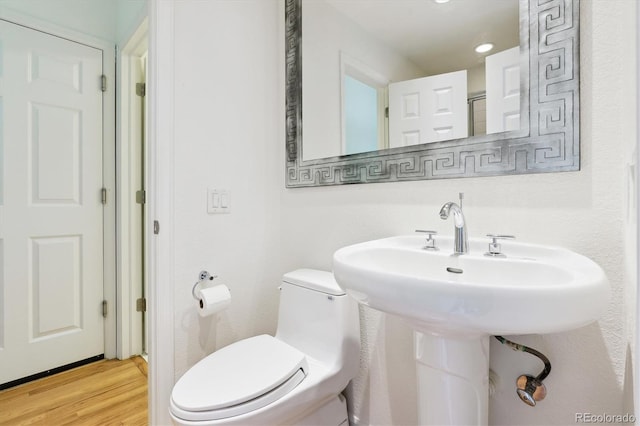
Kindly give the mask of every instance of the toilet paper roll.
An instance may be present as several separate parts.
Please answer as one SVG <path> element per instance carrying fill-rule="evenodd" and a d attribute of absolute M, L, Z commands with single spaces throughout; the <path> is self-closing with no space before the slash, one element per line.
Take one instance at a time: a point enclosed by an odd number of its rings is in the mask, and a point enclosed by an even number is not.
<path fill-rule="evenodd" d="M 198 313 L 203 317 L 209 316 L 217 313 L 223 310 L 229 306 L 231 302 L 231 298 L 230 291 L 226 285 L 222 284 L 203 289 L 198 292 L 199 304 Z"/>

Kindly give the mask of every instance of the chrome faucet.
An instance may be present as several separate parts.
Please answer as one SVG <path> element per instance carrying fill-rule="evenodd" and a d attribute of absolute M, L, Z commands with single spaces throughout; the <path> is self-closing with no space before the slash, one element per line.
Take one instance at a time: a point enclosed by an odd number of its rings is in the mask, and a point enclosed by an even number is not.
<path fill-rule="evenodd" d="M 461 208 L 455 202 L 448 202 L 440 209 L 440 217 L 444 220 L 448 219 L 450 212 L 453 212 L 453 217 L 455 233 L 454 238 L 454 254 L 463 254 L 468 252 L 468 243 L 466 227 L 464 216 Z"/>

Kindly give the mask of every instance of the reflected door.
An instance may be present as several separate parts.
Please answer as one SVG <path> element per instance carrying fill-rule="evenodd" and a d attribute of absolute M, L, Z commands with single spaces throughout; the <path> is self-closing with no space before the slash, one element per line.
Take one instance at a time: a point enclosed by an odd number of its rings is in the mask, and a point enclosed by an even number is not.
<path fill-rule="evenodd" d="M 389 130 L 391 147 L 405 146 L 468 137 L 467 78 L 467 71 L 454 72 L 389 84 Z"/>
<path fill-rule="evenodd" d="M 0 384 L 102 354 L 104 350 L 104 328 L 102 312 L 103 288 L 103 206 L 101 200 L 102 176 L 102 96 L 100 80 L 102 73 L 102 51 L 0 20 L 0 164 L 2 168 L 0 204 Z"/>
<path fill-rule="evenodd" d="M 486 127 L 487 134 L 516 130 L 520 129 L 520 65 L 519 46 L 485 57 L 486 85 L 486 112 L 487 116 Z"/>

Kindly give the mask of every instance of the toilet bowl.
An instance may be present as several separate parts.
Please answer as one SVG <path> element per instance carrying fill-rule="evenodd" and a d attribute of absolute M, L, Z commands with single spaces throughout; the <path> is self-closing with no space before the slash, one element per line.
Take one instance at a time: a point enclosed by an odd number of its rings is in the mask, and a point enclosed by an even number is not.
<path fill-rule="evenodd" d="M 358 371 L 360 343 L 357 303 L 343 292 L 329 272 L 306 269 L 300 269 L 284 275 L 280 288 L 280 303 L 276 336 L 260 335 L 242 340 L 220 349 L 203 359 L 186 372 L 175 384 L 170 398 L 170 415 L 177 425 L 348 425 L 346 402 L 341 393 Z"/>

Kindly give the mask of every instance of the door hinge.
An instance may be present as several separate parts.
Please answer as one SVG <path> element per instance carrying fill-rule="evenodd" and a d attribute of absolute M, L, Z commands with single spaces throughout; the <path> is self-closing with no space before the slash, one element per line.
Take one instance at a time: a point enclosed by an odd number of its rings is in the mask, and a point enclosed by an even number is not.
<path fill-rule="evenodd" d="M 153 231 L 155 235 L 158 235 L 159 233 L 160 228 L 159 221 L 155 220 L 154 219 L 153 227 Z"/>
<path fill-rule="evenodd" d="M 106 188 L 102 188 L 101 191 L 101 203 L 104 204 L 102 205 L 107 204 L 107 190 Z"/>
<path fill-rule="evenodd" d="M 385 118 L 389 118 L 389 107 L 385 107 Z"/>
<path fill-rule="evenodd" d="M 136 300 L 136 311 L 139 312 L 146 312 L 146 298 L 140 298 Z"/>
<path fill-rule="evenodd" d="M 106 300 L 103 300 L 102 303 L 102 315 L 105 319 L 107 317 L 108 311 L 108 305 Z"/>
<path fill-rule="evenodd" d="M 136 203 L 139 204 L 145 204 L 146 202 L 146 191 L 144 190 L 138 190 L 140 191 L 136 191 Z"/>
<path fill-rule="evenodd" d="M 144 83 L 136 83 L 136 95 L 141 97 L 145 97 L 146 95 L 146 84 Z"/>
<path fill-rule="evenodd" d="M 105 74 L 101 75 L 101 90 L 102 92 L 106 92 L 107 90 L 107 78 Z"/>

